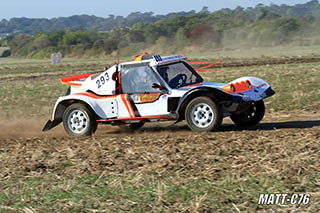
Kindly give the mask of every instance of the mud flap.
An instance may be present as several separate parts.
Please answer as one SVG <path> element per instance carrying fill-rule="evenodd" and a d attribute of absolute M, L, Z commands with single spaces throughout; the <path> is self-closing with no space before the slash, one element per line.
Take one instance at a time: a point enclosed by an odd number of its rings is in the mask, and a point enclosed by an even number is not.
<path fill-rule="evenodd" d="M 49 120 L 46 124 L 42 130 L 44 132 L 48 131 L 60 124 L 62 121 L 63 120 L 55 120 L 53 121 Z"/>

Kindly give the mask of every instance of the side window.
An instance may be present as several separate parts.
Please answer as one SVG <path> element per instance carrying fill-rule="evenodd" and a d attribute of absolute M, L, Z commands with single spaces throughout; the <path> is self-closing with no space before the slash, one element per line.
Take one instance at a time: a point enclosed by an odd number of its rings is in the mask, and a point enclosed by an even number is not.
<path fill-rule="evenodd" d="M 128 94 L 133 94 L 138 93 L 136 94 L 147 93 L 158 93 L 161 91 L 158 89 L 151 88 L 155 82 L 159 84 L 159 80 L 156 78 L 155 74 L 149 66 L 145 64 L 146 65 L 133 65 L 123 66 L 121 69 L 121 82 L 122 92 Z"/>

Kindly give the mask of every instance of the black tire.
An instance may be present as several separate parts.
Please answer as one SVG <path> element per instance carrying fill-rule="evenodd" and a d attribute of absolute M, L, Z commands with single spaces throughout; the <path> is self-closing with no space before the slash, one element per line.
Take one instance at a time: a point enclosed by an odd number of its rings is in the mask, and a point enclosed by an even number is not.
<path fill-rule="evenodd" d="M 119 128 L 124 131 L 128 131 L 133 132 L 143 127 L 145 123 L 146 122 L 139 122 L 141 123 L 136 123 L 121 125 L 119 125 Z"/>
<path fill-rule="evenodd" d="M 190 129 L 197 132 L 208 132 L 213 131 L 219 129 L 223 119 L 223 113 L 220 105 L 219 105 L 214 102 L 208 97 L 202 96 L 203 97 L 198 97 L 192 100 L 187 106 L 185 112 L 185 118 L 187 122 Z"/>
<path fill-rule="evenodd" d="M 239 114 L 235 114 L 230 116 L 231 119 L 237 126 L 242 127 L 251 127 L 256 125 L 263 119 L 265 112 L 265 106 L 263 100 L 260 100 L 256 102 L 253 102 L 251 106 L 244 112 Z"/>
<path fill-rule="evenodd" d="M 70 136 L 90 136 L 96 131 L 97 127 L 97 123 L 95 117 L 96 117 L 92 112 L 86 105 L 78 103 L 77 103 L 70 105 L 65 111 L 63 115 L 63 124 L 66 131 Z"/>

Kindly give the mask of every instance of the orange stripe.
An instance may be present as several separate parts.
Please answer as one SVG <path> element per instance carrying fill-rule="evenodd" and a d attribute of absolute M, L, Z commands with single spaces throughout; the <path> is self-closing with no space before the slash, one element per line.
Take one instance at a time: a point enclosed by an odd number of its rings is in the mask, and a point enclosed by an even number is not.
<path fill-rule="evenodd" d="M 152 119 L 158 119 L 173 120 L 178 120 L 174 118 L 171 118 L 163 116 L 145 116 L 147 117 L 143 117 L 127 118 L 121 118 L 109 119 L 97 120 L 97 122 L 105 122 L 112 121 L 131 120 L 137 120 Z"/>
<path fill-rule="evenodd" d="M 197 72 L 204 71 L 216 71 L 218 70 L 210 69 L 195 69 L 195 71 L 199 71 Z"/>
<path fill-rule="evenodd" d="M 205 66 L 201 67 L 201 69 L 211 68 L 212 67 L 218 64 L 222 63 L 222 62 L 220 59 L 218 62 Z"/>
<path fill-rule="evenodd" d="M 210 64 L 212 62 L 187 62 L 190 64 Z"/>
<path fill-rule="evenodd" d="M 135 115 L 131 104 L 129 100 L 128 95 L 126 95 L 127 99 L 128 107 L 129 105 L 129 110 L 130 110 L 132 115 L 133 115 L 134 118 L 135 116 Z"/>
<path fill-rule="evenodd" d="M 124 94 L 123 95 L 122 93 L 121 98 L 125 106 L 126 107 L 129 114 L 131 118 L 133 117 L 130 110 L 127 102 L 125 97 L 127 96 Z"/>
<path fill-rule="evenodd" d="M 61 81 L 62 84 L 64 84 L 72 86 L 82 86 L 82 84 L 69 82 L 65 82 Z"/>
<path fill-rule="evenodd" d="M 81 79 L 87 78 L 93 74 L 89 73 L 87 74 L 83 74 L 77 75 L 66 77 L 61 79 L 61 81 L 65 83 L 71 81 L 73 81 Z"/>
<path fill-rule="evenodd" d="M 88 93 L 75 93 L 77 94 L 73 94 L 76 95 L 85 96 L 96 99 L 104 99 L 115 98 L 118 96 L 107 96 L 103 97 L 95 95 L 96 94 Z"/>
<path fill-rule="evenodd" d="M 82 86 L 82 84 L 80 83 L 74 83 L 70 81 L 76 81 L 81 79 L 85 79 L 92 75 L 93 74 L 89 73 L 87 74 L 83 74 L 71 76 L 60 79 L 61 83 L 73 86 Z"/>

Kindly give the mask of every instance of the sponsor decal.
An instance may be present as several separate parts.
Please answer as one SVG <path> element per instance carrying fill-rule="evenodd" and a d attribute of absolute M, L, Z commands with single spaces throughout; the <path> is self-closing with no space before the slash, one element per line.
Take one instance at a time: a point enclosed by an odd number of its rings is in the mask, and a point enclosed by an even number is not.
<path fill-rule="evenodd" d="M 161 62 L 162 60 L 161 56 L 158 54 L 156 55 L 153 56 L 153 57 L 157 62 Z"/>
<path fill-rule="evenodd" d="M 159 98 L 161 94 L 162 93 L 152 93 L 150 94 L 140 94 L 139 97 L 141 102 L 144 103 L 149 103 L 154 102 L 159 99 Z"/>
<path fill-rule="evenodd" d="M 229 84 L 223 88 L 226 91 L 230 93 L 237 93 L 241 92 L 243 93 L 245 91 L 249 91 L 253 89 L 253 87 L 250 81 L 248 80 L 244 81 L 243 81 Z"/>
<path fill-rule="evenodd" d="M 260 85 L 256 88 L 261 88 L 267 85 L 266 83 Z"/>

